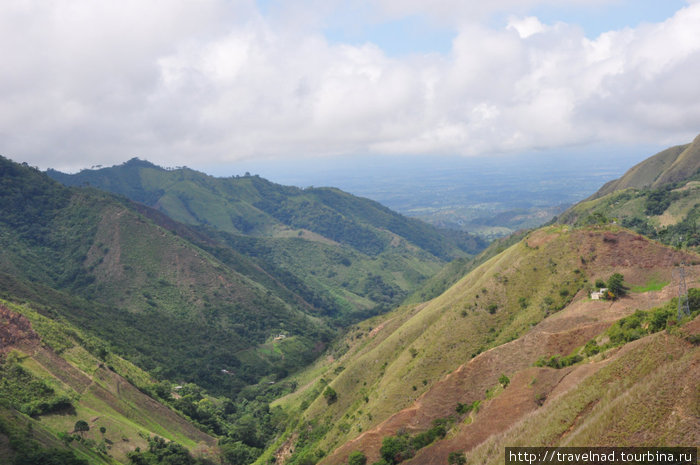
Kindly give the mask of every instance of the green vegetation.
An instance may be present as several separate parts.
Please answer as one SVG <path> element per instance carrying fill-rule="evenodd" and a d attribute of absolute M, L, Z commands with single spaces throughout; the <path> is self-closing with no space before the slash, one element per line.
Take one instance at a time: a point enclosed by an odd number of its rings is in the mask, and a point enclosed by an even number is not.
<path fill-rule="evenodd" d="M 348 465 L 366 465 L 367 461 L 367 459 L 364 453 L 360 451 L 354 451 L 349 455 L 348 460 Z"/>
<path fill-rule="evenodd" d="M 619 273 L 615 273 L 611 275 L 607 282 L 607 287 L 612 294 L 613 295 L 613 299 L 623 297 L 628 289 L 628 288 L 624 286 L 624 276 Z"/>
<path fill-rule="evenodd" d="M 193 458 L 186 449 L 177 443 L 167 442 L 162 438 L 155 436 L 148 439 L 148 451 L 137 450 L 127 454 L 132 465 L 168 465 L 172 464 L 183 465 L 205 465 L 214 463 L 207 460 Z"/>
<path fill-rule="evenodd" d="M 249 259 L 230 250 L 225 263 L 196 245 L 206 243 L 218 250 L 212 241 L 192 230 L 157 215 L 146 216 L 132 203 L 92 189 L 75 190 L 64 187 L 35 170 L 1 158 L 0 165 L 2 188 L 0 192 L 0 280 L 5 298 L 29 300 L 41 304 L 41 311 L 52 318 L 61 317 L 106 341 L 113 351 L 119 352 L 158 377 L 196 383 L 219 394 L 236 395 L 244 386 L 256 383 L 265 376 L 283 377 L 314 359 L 335 333 L 320 317 L 322 311 L 278 283 Z M 282 332 L 289 337 L 277 345 L 278 351 L 266 352 L 264 345 L 274 336 Z"/>
<path fill-rule="evenodd" d="M 79 420 L 75 423 L 74 428 L 74 432 L 81 433 L 81 434 L 90 430 L 88 423 L 84 420 Z"/>
<path fill-rule="evenodd" d="M 0 397 L 0 436 L 5 435 L 9 441 L 9 447 L 12 452 L 12 458 L 7 465 L 88 465 L 88 461 L 77 456 L 73 451 L 60 448 L 55 444 L 51 447 L 46 447 L 36 439 L 33 424 L 28 422 L 24 428 L 20 427 L 24 422 L 15 418 L 6 410 Z"/>
<path fill-rule="evenodd" d="M 277 185 L 256 176 L 216 178 L 186 168 L 167 170 L 136 158 L 122 165 L 98 170 L 86 170 L 72 176 L 49 170 L 49 175 L 68 185 L 98 187 L 160 209 L 168 218 L 143 208 L 141 212 L 160 224 L 171 218 L 196 227 L 197 233 L 188 233 L 188 239 L 240 272 L 244 271 L 239 264 L 241 255 L 254 262 L 256 267 L 245 266 L 245 272 L 252 273 L 267 287 L 284 287 L 313 306 L 333 324 L 344 326 L 389 310 L 394 307 L 427 278 L 439 270 L 444 261 L 477 253 L 487 245 L 483 241 L 465 233 L 441 231 L 420 221 L 403 217 L 370 200 L 359 198 L 332 188 L 301 189 Z M 169 229 L 183 230 L 182 225 L 173 224 Z"/>
<path fill-rule="evenodd" d="M 663 281 L 657 278 L 653 278 L 643 285 L 639 286 L 632 286 L 630 289 L 631 292 L 638 293 L 642 293 L 652 291 L 658 291 L 662 290 L 665 286 L 669 284 L 669 281 Z"/>
<path fill-rule="evenodd" d="M 337 392 L 331 387 L 327 386 L 323 393 L 323 395 L 328 405 L 330 405 L 336 402 L 338 398 Z"/>
<path fill-rule="evenodd" d="M 573 365 L 583 360 L 582 356 L 578 354 L 572 354 L 564 357 L 558 356 L 551 356 L 549 359 L 543 358 L 538 359 L 534 366 L 542 367 L 545 366 L 558 369 Z"/>
<path fill-rule="evenodd" d="M 401 216 L 375 202 L 353 196 L 334 188 L 314 188 L 302 189 L 274 184 L 257 176 L 215 178 L 186 168 L 167 170 L 137 159 L 132 159 L 122 165 L 98 170 L 85 170 L 75 175 L 68 175 L 50 170 L 48 174 L 63 183 L 75 186 L 89 185 L 113 192 L 152 206 L 157 205 L 173 219 L 194 225 L 211 225 L 222 231 L 255 235 L 269 235 L 272 228 L 282 225 L 299 230 L 308 230 L 334 241 L 351 246 L 366 254 L 375 255 L 389 246 L 390 239 L 378 230 L 385 230 L 406 239 L 411 243 L 442 259 L 449 259 L 460 255 L 459 250 L 473 252 L 484 246 L 471 236 L 464 234 L 458 239 L 441 234 L 434 228 L 422 222 Z"/>
<path fill-rule="evenodd" d="M 656 188 L 651 188 L 647 185 L 629 186 L 623 190 L 613 190 L 604 195 L 596 196 L 573 207 L 559 217 L 559 222 L 580 226 L 596 224 L 600 225 L 616 222 L 645 236 L 676 247 L 695 248 L 700 247 L 700 232 L 697 227 L 700 216 L 700 206 L 697 201 L 700 189 L 700 173 L 694 172 L 682 178 Z"/>
<path fill-rule="evenodd" d="M 647 311 L 637 310 L 631 315 L 615 322 L 599 339 L 607 341 L 601 345 L 594 339 L 590 340 L 582 349 L 575 350 L 572 354 L 563 357 L 556 355 L 548 358 L 542 357 L 534 365 L 540 367 L 546 366 L 558 369 L 573 365 L 581 361 L 586 357 L 590 357 L 611 348 L 620 346 L 639 339 L 643 337 L 677 325 L 677 298 L 673 298 L 667 305 Z M 688 290 L 688 299 L 691 316 L 683 316 L 683 321 L 691 320 L 700 313 L 700 289 L 692 288 Z"/>
<path fill-rule="evenodd" d="M 431 428 L 412 437 L 404 431 L 400 431 L 394 436 L 390 436 L 383 439 L 380 453 L 384 463 L 391 465 L 396 465 L 414 456 L 417 450 L 429 445 L 436 440 L 444 438 L 450 425 L 455 421 L 450 418 L 435 420 Z"/>
<path fill-rule="evenodd" d="M 34 417 L 50 413 L 67 411 L 73 408 L 71 399 L 66 395 L 57 392 L 43 380 L 37 377 L 21 366 L 17 359 L 19 355 L 11 353 L 0 366 L 0 391 L 4 400 L 12 407 L 26 414 Z"/>
<path fill-rule="evenodd" d="M 466 414 L 472 411 L 478 412 L 479 407 L 481 403 L 481 401 L 477 400 L 470 404 L 464 403 L 458 403 L 456 408 L 455 410 L 457 414 L 462 415 Z"/>

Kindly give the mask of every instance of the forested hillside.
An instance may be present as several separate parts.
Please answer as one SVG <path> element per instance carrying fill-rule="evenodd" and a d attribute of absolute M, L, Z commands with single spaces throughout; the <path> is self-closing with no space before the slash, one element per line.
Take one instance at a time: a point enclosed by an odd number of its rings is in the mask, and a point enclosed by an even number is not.
<path fill-rule="evenodd" d="M 224 262 L 188 239 L 187 234 L 160 226 L 128 201 L 93 189 L 69 189 L 33 169 L 0 158 L 0 241 L 0 271 L 5 282 L 4 292 L 11 297 L 41 299 L 58 291 L 68 299 L 81 299 L 85 304 L 54 304 L 53 310 L 75 324 L 99 334 L 122 353 L 129 354 L 144 368 L 166 378 L 198 383 L 217 392 L 234 394 L 248 384 L 256 383 L 265 375 L 283 376 L 315 358 L 334 334 L 323 318 L 324 309 L 313 305 L 278 282 L 245 257 L 230 251 Z M 283 340 L 274 340 L 280 333 L 286 336 Z"/>
<path fill-rule="evenodd" d="M 474 255 L 487 246 L 482 240 L 464 233 L 441 231 L 420 221 L 402 216 L 372 201 L 354 196 L 333 188 L 298 188 L 274 184 L 258 176 L 212 177 L 187 168 L 163 169 L 143 160 L 133 159 L 121 165 L 93 170 L 84 170 L 74 175 L 48 170 L 51 177 L 71 186 L 91 186 L 117 193 L 156 209 L 173 219 L 197 227 L 201 233 L 248 257 L 284 284 L 322 306 L 343 325 L 388 310 L 397 305 L 448 260 Z"/>

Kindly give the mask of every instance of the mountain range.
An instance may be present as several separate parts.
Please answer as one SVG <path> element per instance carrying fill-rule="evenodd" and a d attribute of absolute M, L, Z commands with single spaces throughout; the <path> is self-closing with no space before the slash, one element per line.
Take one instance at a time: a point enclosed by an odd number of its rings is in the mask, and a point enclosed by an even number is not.
<path fill-rule="evenodd" d="M 0 463 L 54 463 L 389 464 L 500 463 L 505 445 L 692 445 L 700 443 L 699 349 L 700 263 L 697 223 L 700 153 L 698 140 L 651 157 L 544 227 L 519 233 L 488 245 L 470 235 L 446 232 L 397 214 L 376 203 L 332 188 L 301 189 L 277 185 L 256 176 L 216 178 L 185 168 L 165 169 L 135 158 L 119 166 L 68 175 L 50 170 L 47 174 L 0 157 Z M 680 265 L 687 288 L 688 315 L 679 310 Z M 611 289 L 602 301 L 591 297 L 601 286 Z"/>

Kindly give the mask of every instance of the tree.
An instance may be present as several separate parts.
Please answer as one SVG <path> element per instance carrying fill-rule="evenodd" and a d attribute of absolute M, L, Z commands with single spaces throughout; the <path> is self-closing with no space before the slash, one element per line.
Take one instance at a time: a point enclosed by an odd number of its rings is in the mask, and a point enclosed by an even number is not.
<path fill-rule="evenodd" d="M 624 296 L 627 289 L 624 285 L 624 276 L 619 273 L 613 273 L 608 280 L 607 285 L 608 289 L 613 293 L 615 298 Z"/>
<path fill-rule="evenodd" d="M 504 389 L 509 385 L 510 381 L 508 377 L 504 374 L 502 374 L 499 378 L 499 382 L 502 386 Z"/>
<path fill-rule="evenodd" d="M 328 385 L 323 393 L 328 405 L 330 405 L 335 402 L 336 402 L 338 397 L 337 392 L 331 387 L 329 386 Z"/>
<path fill-rule="evenodd" d="M 74 428 L 74 432 L 79 432 L 82 436 L 84 432 L 86 432 L 90 430 L 88 423 L 84 420 L 79 420 L 75 423 Z"/>
<path fill-rule="evenodd" d="M 104 435 L 106 432 L 106 427 L 102 426 L 99 429 L 101 434 Z"/>
<path fill-rule="evenodd" d="M 388 464 L 397 464 L 413 456 L 414 455 L 414 451 L 411 446 L 409 437 L 405 435 L 399 435 L 397 436 L 390 436 L 383 439 L 380 451 L 381 456 Z"/>
<path fill-rule="evenodd" d="M 348 460 L 348 465 L 366 465 L 367 461 L 367 459 L 365 455 L 362 451 L 354 451 L 349 455 Z"/>
<path fill-rule="evenodd" d="M 461 452 L 450 452 L 449 456 L 448 457 L 448 463 L 451 465 L 465 465 L 467 462 L 465 454 Z"/>

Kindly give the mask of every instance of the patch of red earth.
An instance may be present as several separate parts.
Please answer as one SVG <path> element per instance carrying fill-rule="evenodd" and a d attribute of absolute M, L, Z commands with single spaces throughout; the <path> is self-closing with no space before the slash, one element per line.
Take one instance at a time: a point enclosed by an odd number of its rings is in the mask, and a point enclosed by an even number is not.
<path fill-rule="evenodd" d="M 542 322 L 529 333 L 519 339 L 486 351 L 460 367 L 433 386 L 410 407 L 397 413 L 381 424 L 342 446 L 320 463 L 325 464 L 344 463 L 352 450 L 363 450 L 371 463 L 379 459 L 379 451 L 383 438 L 395 434 L 401 428 L 413 433 L 430 429 L 433 420 L 454 414 L 458 402 L 471 404 L 475 401 L 484 399 L 486 390 L 496 386 L 502 373 L 510 374 L 529 369 L 538 358 L 569 353 L 573 350 L 604 330 L 614 320 L 598 321 L 589 317 L 587 324 L 557 331 L 558 322 L 553 326 L 549 319 Z M 500 420 L 494 420 L 492 426 L 484 426 L 479 420 L 469 429 L 482 428 L 490 434 L 507 427 L 523 415 L 536 407 L 532 391 L 524 397 L 518 407 L 509 407 L 507 415 Z M 510 387 L 504 392 L 512 392 L 514 396 L 517 390 Z M 567 371 L 551 370 L 561 376 Z M 498 396 L 494 401 L 498 406 L 502 402 Z M 572 325 L 563 324 L 565 328 Z M 515 396 L 511 401 L 516 402 Z"/>
<path fill-rule="evenodd" d="M 493 399 L 485 402 L 471 424 L 461 426 L 455 435 L 418 451 L 414 458 L 405 464 L 444 465 L 448 460 L 449 453 L 455 451 L 469 450 L 487 439 L 492 435 L 497 434 L 506 430 L 526 415 L 539 407 L 535 399 L 538 392 L 550 392 L 572 369 L 557 370 L 548 368 L 537 368 L 531 367 L 517 373 L 512 377 L 510 385 L 501 393 Z M 533 386 L 532 380 L 536 380 Z"/>
<path fill-rule="evenodd" d="M 384 437 L 394 435 L 401 429 L 413 433 L 429 429 L 433 420 L 453 414 L 457 402 L 468 403 L 483 399 L 486 390 L 496 385 L 501 373 L 514 374 L 513 386 L 486 405 L 475 422 L 457 432 L 460 439 L 458 448 L 449 440 L 441 441 L 419 453 L 411 463 L 445 463 L 450 451 L 471 449 L 489 436 L 504 431 L 537 406 L 531 389 L 526 393 L 523 381 L 538 358 L 567 354 L 603 331 L 615 321 L 640 309 L 651 308 L 669 300 L 673 295 L 673 286 L 666 286 L 664 290 L 632 295 L 614 302 L 589 301 L 582 291 L 577 295 L 575 301 L 560 312 L 544 320 L 519 339 L 492 349 L 466 363 L 434 385 L 416 400 L 412 406 L 398 412 L 377 426 L 346 443 L 322 460 L 321 464 L 344 464 L 351 451 L 363 450 L 370 464 L 380 458 L 379 451 Z M 624 231 L 613 233 L 607 232 L 575 231 L 573 241 L 578 247 L 587 276 L 608 276 L 614 272 L 624 273 L 626 283 L 643 284 L 652 276 L 670 280 L 673 268 L 680 263 L 697 263 L 698 257 L 660 245 L 641 236 Z M 571 370 L 550 370 L 550 377 L 539 387 L 550 396 L 564 392 L 579 381 L 599 369 L 604 364 L 594 364 L 576 373 L 569 381 L 564 378 Z M 530 247 L 545 245 L 559 235 L 536 232 L 527 240 Z M 686 268 L 688 283 L 698 279 L 700 268 L 696 265 Z"/>
<path fill-rule="evenodd" d="M 39 338 L 32 328 L 28 319 L 21 314 L 13 312 L 5 306 L 0 305 L 0 353 L 8 352 L 12 348 L 19 345 L 26 345 L 33 346 L 39 343 Z"/>

